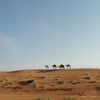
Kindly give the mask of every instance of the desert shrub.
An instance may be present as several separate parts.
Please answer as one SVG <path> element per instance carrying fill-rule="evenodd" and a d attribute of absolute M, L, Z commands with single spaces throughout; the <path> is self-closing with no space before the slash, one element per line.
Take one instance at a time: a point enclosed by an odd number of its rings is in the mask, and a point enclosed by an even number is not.
<path fill-rule="evenodd" d="M 62 90 L 67 91 L 72 91 L 74 89 L 72 88 L 65 88 Z"/>
<path fill-rule="evenodd" d="M 100 91 L 100 87 L 96 87 L 94 88 L 98 91 Z"/>
<path fill-rule="evenodd" d="M 58 84 L 63 84 L 65 82 L 63 81 L 59 81 Z"/>
<path fill-rule="evenodd" d="M 0 80 L 0 82 L 3 82 L 3 80 Z"/>
<path fill-rule="evenodd" d="M 67 97 L 62 100 L 75 100 L 75 98 Z"/>
<path fill-rule="evenodd" d="M 50 96 L 49 96 L 46 98 L 45 98 L 41 96 L 33 100 L 52 100 L 54 99 Z"/>
<path fill-rule="evenodd" d="M 40 78 L 44 79 L 46 77 L 42 76 Z"/>
<path fill-rule="evenodd" d="M 47 90 L 52 90 L 52 88 L 47 88 Z"/>
<path fill-rule="evenodd" d="M 58 80 L 56 77 L 54 80 Z"/>
<path fill-rule="evenodd" d="M 53 84 L 50 86 L 55 86 L 55 84 Z"/>
<path fill-rule="evenodd" d="M 78 94 L 80 95 L 78 96 L 86 96 L 86 94 L 82 92 Z"/>
<path fill-rule="evenodd" d="M 73 85 L 81 83 L 79 82 L 75 82 L 71 84 L 73 84 Z"/>
<path fill-rule="evenodd" d="M 12 87 L 12 89 L 22 89 L 22 87 L 18 86 L 14 86 L 16 87 Z"/>
<path fill-rule="evenodd" d="M 31 83 L 35 81 L 33 80 L 28 80 L 27 83 Z"/>
<path fill-rule="evenodd" d="M 89 83 L 96 83 L 96 81 L 92 81 Z"/>
<path fill-rule="evenodd" d="M 71 80 L 66 83 L 72 83 L 74 81 L 72 80 Z"/>
<path fill-rule="evenodd" d="M 8 83 L 6 84 L 13 84 L 10 82 Z"/>
<path fill-rule="evenodd" d="M 84 79 L 92 79 L 89 77 L 84 77 Z"/>
<path fill-rule="evenodd" d="M 19 84 L 22 85 L 26 85 L 30 84 L 34 82 L 34 80 L 29 80 L 25 81 L 20 81 Z"/>

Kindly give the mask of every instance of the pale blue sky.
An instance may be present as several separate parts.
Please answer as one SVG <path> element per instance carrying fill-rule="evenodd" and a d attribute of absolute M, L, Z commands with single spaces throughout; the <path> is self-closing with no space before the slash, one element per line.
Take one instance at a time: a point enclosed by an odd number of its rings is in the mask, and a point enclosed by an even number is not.
<path fill-rule="evenodd" d="M 43 65 L 47 64 L 51 66 L 53 64 L 71 64 L 73 68 L 74 67 L 78 68 L 79 67 L 99 67 L 100 65 L 100 44 L 99 46 L 100 40 L 100 0 L 0 0 L 0 70 L 8 70 L 29 69 L 43 69 L 46 67 Z"/>

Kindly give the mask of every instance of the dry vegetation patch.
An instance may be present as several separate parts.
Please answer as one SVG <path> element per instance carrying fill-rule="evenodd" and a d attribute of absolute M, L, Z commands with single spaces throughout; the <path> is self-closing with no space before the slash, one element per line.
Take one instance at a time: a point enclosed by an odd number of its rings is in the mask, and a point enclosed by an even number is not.
<path fill-rule="evenodd" d="M 67 97 L 66 97 L 62 100 L 77 100 L 75 98 Z"/>
<path fill-rule="evenodd" d="M 19 84 L 22 85 L 26 85 L 30 84 L 34 82 L 34 80 L 29 80 L 25 81 L 20 81 Z"/>
<path fill-rule="evenodd" d="M 100 87 L 96 87 L 94 88 L 98 91 L 100 91 Z"/>
<path fill-rule="evenodd" d="M 84 79 L 92 79 L 89 77 L 84 77 Z"/>
<path fill-rule="evenodd" d="M 92 81 L 89 83 L 96 83 L 96 81 Z"/>
<path fill-rule="evenodd" d="M 85 96 L 87 95 L 83 92 L 82 92 L 77 95 L 81 96 Z"/>
<path fill-rule="evenodd" d="M 65 82 L 63 81 L 58 81 L 57 83 L 59 84 L 63 84 Z"/>

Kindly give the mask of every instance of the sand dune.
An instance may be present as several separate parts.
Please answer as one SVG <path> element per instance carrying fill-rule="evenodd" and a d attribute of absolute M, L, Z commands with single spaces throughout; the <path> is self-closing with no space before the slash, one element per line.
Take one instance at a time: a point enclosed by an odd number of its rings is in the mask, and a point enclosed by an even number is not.
<path fill-rule="evenodd" d="M 44 97 L 50 96 L 56 100 L 63 100 L 64 97 L 74 97 L 78 100 L 100 100 L 100 69 L 65 69 L 63 70 L 26 70 L 8 71 L 0 71 L 0 100 L 12 100 L 10 99 L 17 100 L 34 100 L 34 98 L 36 98 L 40 95 Z"/>

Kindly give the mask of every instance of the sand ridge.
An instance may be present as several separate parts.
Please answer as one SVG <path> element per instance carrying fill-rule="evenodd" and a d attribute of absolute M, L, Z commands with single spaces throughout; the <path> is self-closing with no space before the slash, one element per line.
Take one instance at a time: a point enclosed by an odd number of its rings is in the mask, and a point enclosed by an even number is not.
<path fill-rule="evenodd" d="M 100 69 L 73 69 L 51 70 L 52 69 L 46 70 L 35 70 L 29 69 L 31 70 L 26 70 L 8 71 L 0 71 L 0 98 L 1 98 L 0 100 L 6 100 L 8 97 L 8 100 L 12 98 L 13 96 L 14 100 L 35 100 L 33 99 L 39 96 L 37 95 L 47 96 L 48 94 L 54 98 L 54 100 L 63 100 L 64 97 L 68 96 L 77 98 L 79 100 L 84 100 L 84 98 L 87 100 L 100 100 Z"/>

